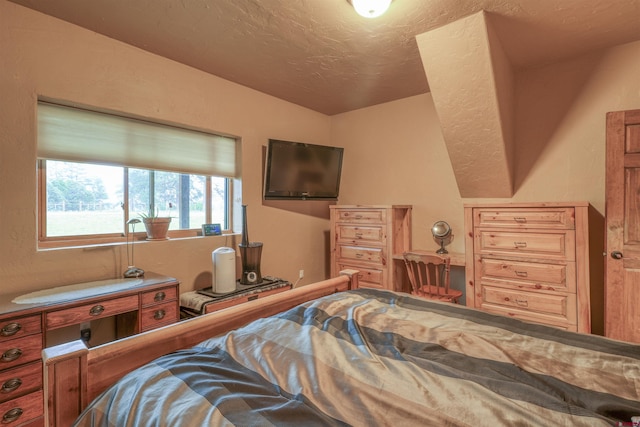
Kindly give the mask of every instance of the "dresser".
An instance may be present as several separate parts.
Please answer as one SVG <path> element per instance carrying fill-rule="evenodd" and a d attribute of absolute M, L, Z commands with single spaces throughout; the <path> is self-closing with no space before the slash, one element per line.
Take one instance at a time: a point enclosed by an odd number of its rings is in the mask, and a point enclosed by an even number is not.
<path fill-rule="evenodd" d="M 341 270 L 354 269 L 359 271 L 359 287 L 364 287 L 395 290 L 401 291 L 402 282 L 400 279 L 403 273 L 399 264 L 393 262 L 393 254 L 401 254 L 411 248 L 411 217 L 412 207 L 407 205 L 333 205 L 330 208 L 330 223 L 331 231 L 330 244 L 331 266 L 331 277 L 336 277 Z"/>
<path fill-rule="evenodd" d="M 51 344 L 47 342 L 47 333 L 74 325 L 87 324 L 94 320 L 115 317 L 114 339 L 149 330 L 173 323 L 179 320 L 178 300 L 179 282 L 172 278 L 150 273 L 143 278 L 93 282 L 60 287 L 49 293 L 38 292 L 27 295 L 0 295 L 0 425 L 21 426 L 44 426 L 43 372 L 42 349 Z M 87 289 L 96 289 L 94 295 Z"/>
<path fill-rule="evenodd" d="M 465 204 L 466 282 L 466 300 L 468 305 L 485 311 L 570 330 L 588 333 L 592 331 L 602 333 L 602 242 L 603 228 L 598 226 L 598 221 L 590 221 L 590 217 L 597 217 L 587 202 L 573 203 L 488 204 Z"/>

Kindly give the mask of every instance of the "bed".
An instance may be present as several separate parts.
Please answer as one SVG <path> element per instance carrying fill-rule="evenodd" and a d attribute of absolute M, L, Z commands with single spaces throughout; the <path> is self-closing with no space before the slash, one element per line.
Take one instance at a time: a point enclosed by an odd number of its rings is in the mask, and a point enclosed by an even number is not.
<path fill-rule="evenodd" d="M 84 409 L 75 426 L 246 425 L 349 425 L 360 426 L 387 425 L 466 425 L 470 426 L 559 425 L 583 426 L 631 425 L 631 416 L 640 415 L 640 346 L 518 321 L 447 303 L 429 301 L 401 293 L 370 289 L 349 289 L 349 278 L 323 282 L 270 297 L 272 304 L 252 306 L 259 312 L 273 305 L 282 309 L 283 295 L 307 301 L 258 319 L 220 335 L 217 330 L 194 346 L 166 354 L 129 373 L 109 387 L 102 383 L 97 389 L 106 389 Z M 73 367 L 91 365 L 91 350 L 77 350 L 54 357 L 48 369 L 70 362 Z M 213 325 L 220 323 L 211 314 L 194 320 Z M 73 377 L 70 381 L 81 390 L 93 387 Z M 90 377 L 91 368 L 78 376 Z M 120 351 L 111 351 L 116 359 Z"/>

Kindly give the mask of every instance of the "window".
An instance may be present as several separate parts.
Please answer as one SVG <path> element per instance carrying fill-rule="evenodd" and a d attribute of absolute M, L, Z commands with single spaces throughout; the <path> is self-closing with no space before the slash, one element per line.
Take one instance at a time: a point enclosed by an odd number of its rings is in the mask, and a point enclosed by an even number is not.
<path fill-rule="evenodd" d="M 151 210 L 163 216 L 172 216 L 170 236 L 177 237 L 197 236 L 203 223 L 220 223 L 223 229 L 230 229 L 232 184 L 235 173 L 236 139 L 101 113 L 41 102 L 38 107 L 39 224 L 39 241 L 41 247 L 48 247 L 121 241 L 126 231 L 127 221 Z M 136 232 L 145 231 L 142 226 Z"/>

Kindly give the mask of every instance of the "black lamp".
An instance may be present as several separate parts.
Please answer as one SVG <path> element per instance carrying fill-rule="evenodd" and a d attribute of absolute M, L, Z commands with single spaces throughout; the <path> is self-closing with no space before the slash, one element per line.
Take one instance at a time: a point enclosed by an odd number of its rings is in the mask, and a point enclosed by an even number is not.
<path fill-rule="evenodd" d="M 134 266 L 134 253 L 133 236 L 131 242 L 131 257 L 129 260 L 129 236 L 128 227 L 131 223 L 133 226 L 133 234 L 135 234 L 135 224 L 142 222 L 140 219 L 135 218 L 128 221 L 127 222 L 127 261 L 129 265 L 127 269 L 124 273 L 124 278 L 135 278 L 144 276 L 144 270 L 138 268 Z"/>

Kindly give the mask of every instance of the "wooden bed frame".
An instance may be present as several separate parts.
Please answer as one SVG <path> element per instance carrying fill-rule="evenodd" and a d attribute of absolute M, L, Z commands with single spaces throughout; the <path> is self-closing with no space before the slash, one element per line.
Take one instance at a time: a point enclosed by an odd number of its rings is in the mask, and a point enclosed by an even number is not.
<path fill-rule="evenodd" d="M 80 340 L 48 348 L 43 351 L 44 371 L 44 385 L 46 400 L 45 425 L 64 427 L 70 426 L 86 406 L 103 391 L 127 373 L 163 355 L 177 350 L 191 347 L 207 339 L 237 328 L 259 318 L 263 318 L 285 311 L 302 303 L 341 291 L 358 288 L 358 272 L 354 270 L 345 270 L 337 277 L 252 301 L 154 330 L 119 340 L 90 349 Z"/>

